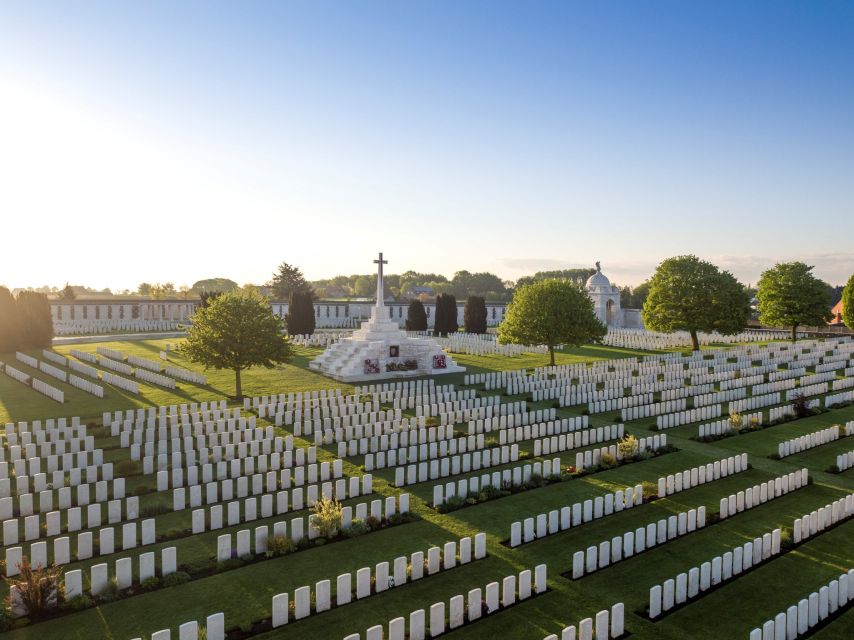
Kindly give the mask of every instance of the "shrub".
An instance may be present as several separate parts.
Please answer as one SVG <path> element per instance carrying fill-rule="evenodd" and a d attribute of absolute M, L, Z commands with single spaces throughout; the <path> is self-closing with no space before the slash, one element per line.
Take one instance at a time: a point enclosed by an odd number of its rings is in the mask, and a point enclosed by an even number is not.
<path fill-rule="evenodd" d="M 649 481 L 642 481 L 642 488 L 643 498 L 645 501 L 649 501 L 659 497 L 657 491 L 658 489 L 657 484 Z"/>
<path fill-rule="evenodd" d="M 240 568 L 245 563 L 239 558 L 230 558 L 230 559 L 217 563 L 217 571 L 222 572 L 234 569 Z"/>
<path fill-rule="evenodd" d="M 330 538 L 336 536 L 341 526 L 342 512 L 343 506 L 336 500 L 323 497 L 314 504 L 314 522 L 319 532 L 321 537 Z"/>
<path fill-rule="evenodd" d="M 177 586 L 185 583 L 191 581 L 191 576 L 187 573 L 183 571 L 177 571 L 162 577 L 162 587 L 168 587 Z"/>
<path fill-rule="evenodd" d="M 11 587 L 16 587 L 20 598 L 21 603 L 31 617 L 37 618 L 58 607 L 58 598 L 60 590 L 60 578 L 62 574 L 62 568 L 56 565 L 45 567 L 32 568 L 28 556 L 23 556 L 21 562 L 17 563 L 19 574 L 13 577 L 3 576 L 3 580 Z"/>
<path fill-rule="evenodd" d="M 639 450 L 639 445 L 636 437 L 632 434 L 626 434 L 624 438 L 617 442 L 617 446 L 621 459 L 626 459 L 634 457 Z"/>
<path fill-rule="evenodd" d="M 740 430 L 743 425 L 743 418 L 740 413 L 735 411 L 731 411 L 729 417 L 729 424 L 733 429 Z"/>
<path fill-rule="evenodd" d="M 445 500 L 446 501 L 436 509 L 441 513 L 445 513 L 456 510 L 460 508 L 465 504 L 465 500 L 459 496 L 453 496 Z"/>
<path fill-rule="evenodd" d="M 782 549 L 789 549 L 794 546 L 793 533 L 791 529 L 787 528 L 783 528 L 781 534 L 781 539 L 780 541 Z"/>
<path fill-rule="evenodd" d="M 491 485 L 487 485 L 481 490 L 480 494 L 484 495 L 484 501 L 491 500 L 496 498 L 501 497 L 501 490 Z"/>
<path fill-rule="evenodd" d="M 352 520 L 351 526 L 343 531 L 344 535 L 349 538 L 357 537 L 367 533 L 371 530 L 366 523 L 361 519 Z"/>
<path fill-rule="evenodd" d="M 380 529 L 382 525 L 381 521 L 377 518 L 373 516 L 369 516 L 365 521 L 366 525 L 368 526 L 371 531 L 375 530 Z"/>
<path fill-rule="evenodd" d="M 802 394 L 796 394 L 791 401 L 791 406 L 797 418 L 803 418 L 809 416 L 811 412 L 808 406 L 807 398 Z"/>
<path fill-rule="evenodd" d="M 284 535 L 276 535 L 268 538 L 267 545 L 266 557 L 271 558 L 286 555 L 296 551 L 297 545 L 288 537 Z"/>
<path fill-rule="evenodd" d="M 604 469 L 609 469 L 613 468 L 617 466 L 617 460 L 615 456 L 608 452 L 603 452 L 600 457 L 600 466 Z"/>
<path fill-rule="evenodd" d="M 146 591 L 154 590 L 160 587 L 161 582 L 159 578 L 155 576 L 150 577 L 141 582 L 141 588 Z"/>
<path fill-rule="evenodd" d="M 94 602 L 90 596 L 84 594 L 80 594 L 64 602 L 60 606 L 61 609 L 67 611 L 79 611 L 94 606 Z"/>
<path fill-rule="evenodd" d="M 111 580 L 96 598 L 96 601 L 100 603 L 108 603 L 116 600 L 119 596 L 119 591 L 118 586 L 115 580 Z"/>
<path fill-rule="evenodd" d="M 526 484 L 526 488 L 538 488 L 546 485 L 544 477 L 540 474 L 532 473 L 532 474 Z"/>

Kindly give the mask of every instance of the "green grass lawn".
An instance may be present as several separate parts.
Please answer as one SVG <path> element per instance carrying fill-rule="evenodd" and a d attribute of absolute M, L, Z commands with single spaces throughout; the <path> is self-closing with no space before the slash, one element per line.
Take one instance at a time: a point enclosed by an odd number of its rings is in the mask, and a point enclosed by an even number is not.
<path fill-rule="evenodd" d="M 301 621 L 256 637 L 273 638 L 340 638 L 430 605 L 541 563 L 549 564 L 549 592 L 446 635 L 453 639 L 542 638 L 620 601 L 626 604 L 626 629 L 635 639 L 746 638 L 750 630 L 854 565 L 853 519 L 746 574 L 655 623 L 635 613 L 646 606 L 650 587 L 774 528 L 791 525 L 794 519 L 854 490 L 854 471 L 838 474 L 826 473 L 838 453 L 854 449 L 854 438 L 848 438 L 777 461 L 770 458 L 778 442 L 854 418 L 854 406 L 708 444 L 695 441 L 696 424 L 667 430 L 668 441 L 678 448 L 677 452 L 441 514 L 429 507 L 434 481 L 406 487 L 420 520 L 200 578 L 180 586 L 162 589 L 13 630 L 4 635 L 13 639 L 147 638 L 156 630 L 170 627 L 175 638 L 178 624 L 222 611 L 230 630 L 270 617 L 272 595 L 325 579 L 335 580 L 337 575 L 483 531 L 487 534 L 488 558 Z M 702 505 L 716 513 L 720 498 L 800 467 L 807 467 L 815 481 L 809 486 L 573 582 L 562 577 L 575 551 L 674 513 Z M 611 491 L 741 452 L 749 453 L 752 469 L 513 549 L 504 546 L 512 522 Z M 68 401 L 62 406 L 0 374 L 0 422 L 75 415 L 98 422 L 103 411 L 228 397 L 233 391 L 233 373 L 208 371 L 209 384 L 205 387 L 182 383 L 175 392 L 142 383 L 139 398 L 110 388 L 102 401 L 62 383 Z M 307 362 L 321 350 L 299 348 L 293 364 L 271 370 L 253 370 L 244 375 L 244 390 L 249 396 L 345 386 L 307 370 Z M 301 512 L 194 536 L 178 534 L 174 540 L 69 566 L 86 570 L 101 561 L 113 567 L 117 558 L 137 555 L 175 545 L 179 564 L 211 563 L 219 534 L 290 519 Z M 470 373 L 545 366 L 548 356 L 530 354 L 512 358 L 492 356 L 454 356 Z M 635 351 L 589 346 L 558 354 L 558 364 L 645 355 Z M 93 352 L 98 345 L 155 359 L 167 340 L 151 340 L 79 345 L 79 349 Z M 813 636 L 825 640 L 854 638 L 854 611 L 849 611 Z M 347 504 L 402 493 L 390 485 L 394 473 L 385 469 L 374 474 L 374 496 L 349 500 Z M 190 510 L 157 516 L 159 533 L 190 528 Z M 128 456 L 116 440 L 97 427 L 93 431 L 108 460 L 118 461 Z M 142 495 L 141 508 L 161 501 L 171 505 L 171 493 Z M 128 477 L 128 488 L 154 485 L 154 477 L 139 474 Z M 649 419 L 626 425 L 639 436 L 649 435 Z M 12 355 L 2 354 L 0 359 L 22 370 L 32 372 Z M 613 414 L 591 416 L 591 424 L 612 424 Z M 437 383 L 462 383 L 462 374 L 437 377 Z M 573 465 L 576 451 L 550 455 Z M 355 473 L 361 457 L 348 459 L 344 472 Z M 169 358 L 179 366 L 196 369 L 173 352 Z M 559 409 L 559 416 L 579 415 L 580 408 Z M 323 460 L 332 457 L 333 446 L 318 452 Z M 533 442 L 523 442 L 519 449 L 532 453 Z M 56 348 L 65 355 L 71 346 Z"/>

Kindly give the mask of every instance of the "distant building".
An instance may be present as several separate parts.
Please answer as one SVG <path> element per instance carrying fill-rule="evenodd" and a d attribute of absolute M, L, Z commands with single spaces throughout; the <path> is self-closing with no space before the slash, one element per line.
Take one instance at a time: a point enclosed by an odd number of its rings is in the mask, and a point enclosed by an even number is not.
<path fill-rule="evenodd" d="M 423 286 L 411 286 L 404 296 L 411 298 L 415 298 L 422 299 L 422 297 L 431 297 L 434 295 L 434 291 L 431 287 Z"/>
<path fill-rule="evenodd" d="M 842 318 L 843 310 L 843 304 L 841 299 L 832 309 L 831 311 L 833 318 L 827 323 L 830 325 L 843 325 L 844 323 Z"/>
<path fill-rule="evenodd" d="M 594 311 L 598 319 L 608 327 L 621 328 L 643 328 L 642 318 L 639 310 L 621 309 L 621 302 L 620 289 L 616 286 L 611 284 L 609 280 L 601 271 L 600 263 L 596 262 L 596 273 L 589 277 L 585 284 L 585 288 L 594 305 Z"/>

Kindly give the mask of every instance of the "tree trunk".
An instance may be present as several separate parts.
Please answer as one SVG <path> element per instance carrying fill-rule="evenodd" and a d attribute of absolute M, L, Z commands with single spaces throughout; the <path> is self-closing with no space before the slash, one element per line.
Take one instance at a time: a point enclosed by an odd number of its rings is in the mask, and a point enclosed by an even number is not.
<path fill-rule="evenodd" d="M 551 345 L 549 345 L 550 362 L 550 366 L 555 366 L 555 362 L 554 347 Z"/>
<path fill-rule="evenodd" d="M 794 325 L 792 327 L 791 336 L 791 340 L 794 344 L 797 340 L 797 331 L 798 325 Z"/>
<path fill-rule="evenodd" d="M 695 330 L 691 330 L 690 332 L 691 340 L 692 338 L 693 351 L 699 351 L 700 349 L 699 343 L 698 340 L 697 331 Z"/>
<path fill-rule="evenodd" d="M 241 369 L 235 369 L 236 383 L 236 401 L 243 401 L 242 393 L 241 372 Z"/>

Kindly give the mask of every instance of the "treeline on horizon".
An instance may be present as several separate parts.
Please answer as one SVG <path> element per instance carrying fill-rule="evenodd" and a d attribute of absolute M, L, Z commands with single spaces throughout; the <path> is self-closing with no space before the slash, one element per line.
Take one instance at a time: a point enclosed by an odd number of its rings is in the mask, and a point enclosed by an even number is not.
<path fill-rule="evenodd" d="M 196 281 L 192 286 L 182 285 L 177 287 L 172 283 L 141 283 L 135 291 L 124 290 L 114 293 L 109 289 L 96 290 L 84 286 L 67 284 L 61 289 L 46 286 L 27 290 L 46 294 L 50 299 L 72 301 L 81 297 L 141 296 L 153 299 L 198 299 L 205 293 L 234 291 L 242 288 L 257 289 L 276 300 L 288 300 L 292 290 L 310 291 L 314 299 L 336 299 L 373 298 L 376 290 L 376 274 L 363 274 L 341 275 L 331 278 L 308 281 L 297 267 L 282 262 L 272 279 L 261 285 L 248 284 L 243 287 L 231 279 L 220 277 Z M 407 271 L 401 274 L 384 274 L 384 287 L 386 295 L 400 300 L 418 298 L 423 300 L 432 299 L 441 294 L 452 295 L 461 300 L 474 296 L 482 297 L 488 302 L 510 302 L 515 290 L 524 285 L 547 279 L 566 279 L 582 284 L 596 271 L 591 268 L 542 271 L 511 281 L 502 280 L 498 275 L 487 272 L 458 271 L 450 279 L 442 274 Z M 649 293 L 649 280 L 634 287 L 619 286 L 622 308 L 641 309 Z M 822 282 L 833 305 L 841 299 L 844 285 L 835 286 Z M 756 296 L 756 287 L 746 287 L 750 297 Z"/>

